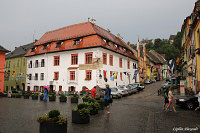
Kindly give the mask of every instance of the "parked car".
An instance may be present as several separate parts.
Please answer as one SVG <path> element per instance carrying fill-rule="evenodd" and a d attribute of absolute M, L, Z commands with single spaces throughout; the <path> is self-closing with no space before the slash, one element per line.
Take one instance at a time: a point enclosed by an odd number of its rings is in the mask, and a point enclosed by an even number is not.
<path fill-rule="evenodd" d="M 117 88 L 111 88 L 111 94 L 112 98 L 121 98 L 122 96 L 118 90 Z"/>
<path fill-rule="evenodd" d="M 199 105 L 198 100 L 198 99 L 197 95 L 193 95 L 195 96 L 181 96 L 176 98 L 176 105 L 187 108 L 188 109 L 194 109 Z"/>
<path fill-rule="evenodd" d="M 117 88 L 122 95 L 123 96 L 127 96 L 128 95 L 128 91 L 126 90 L 125 89 L 123 86 L 118 86 Z"/>
<path fill-rule="evenodd" d="M 130 84 L 126 86 L 130 91 L 131 94 L 134 94 L 138 92 L 137 87 L 137 85 Z"/>
<path fill-rule="evenodd" d="M 144 90 L 145 88 L 144 84 L 142 83 L 133 83 L 138 86 L 138 91 Z"/>
<path fill-rule="evenodd" d="M 153 84 L 154 83 L 157 81 L 154 79 L 151 80 Z"/>
<path fill-rule="evenodd" d="M 151 80 L 150 79 L 146 79 L 145 82 L 145 84 L 150 84 L 151 82 Z"/>
<path fill-rule="evenodd" d="M 161 88 L 167 87 L 171 87 L 171 82 L 167 81 L 169 82 L 166 82 L 162 84 L 161 83 Z"/>

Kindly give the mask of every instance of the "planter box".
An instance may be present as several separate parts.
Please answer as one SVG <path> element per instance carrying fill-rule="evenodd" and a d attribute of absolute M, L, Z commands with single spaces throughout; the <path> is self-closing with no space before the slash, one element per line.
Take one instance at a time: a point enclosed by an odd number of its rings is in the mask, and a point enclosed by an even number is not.
<path fill-rule="evenodd" d="M 88 118 L 82 119 L 81 118 L 80 113 L 77 111 L 73 111 L 72 109 L 72 123 L 81 124 L 88 124 L 90 121 L 90 116 L 86 117 Z"/>
<path fill-rule="evenodd" d="M 24 99 L 29 99 L 29 95 L 24 95 Z"/>
<path fill-rule="evenodd" d="M 104 102 L 98 102 L 100 105 L 100 110 L 104 110 Z"/>
<path fill-rule="evenodd" d="M 45 96 L 40 96 L 40 100 L 43 101 L 43 97 Z"/>
<path fill-rule="evenodd" d="M 66 102 L 67 101 L 67 97 L 60 97 L 59 100 L 60 98 L 60 102 Z"/>
<path fill-rule="evenodd" d="M 49 96 L 49 101 L 56 101 L 56 96 Z"/>
<path fill-rule="evenodd" d="M 40 133 L 67 133 L 67 124 L 61 125 L 60 125 L 56 123 L 40 123 L 40 129 L 39 127 Z"/>
<path fill-rule="evenodd" d="M 32 100 L 38 100 L 38 96 L 32 95 Z"/>
<path fill-rule="evenodd" d="M 82 102 L 88 102 L 88 99 L 86 98 L 81 99 L 84 101 Z"/>
<path fill-rule="evenodd" d="M 15 98 L 16 96 L 17 95 L 12 95 L 11 93 L 11 98 Z"/>
<path fill-rule="evenodd" d="M 90 110 L 90 115 L 94 115 L 98 114 L 98 110 Z"/>
<path fill-rule="evenodd" d="M 21 98 L 21 95 L 16 95 L 15 98 Z"/>
<path fill-rule="evenodd" d="M 71 103 L 78 103 L 78 97 L 71 97 Z"/>

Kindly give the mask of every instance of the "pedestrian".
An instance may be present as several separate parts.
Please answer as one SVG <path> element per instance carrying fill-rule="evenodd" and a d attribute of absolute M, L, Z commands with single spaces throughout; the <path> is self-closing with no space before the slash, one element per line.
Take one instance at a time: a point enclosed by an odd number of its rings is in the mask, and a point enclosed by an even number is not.
<path fill-rule="evenodd" d="M 44 88 L 44 94 L 43 101 L 47 101 L 48 97 L 48 92 L 47 88 Z"/>
<path fill-rule="evenodd" d="M 110 114 L 110 108 L 111 94 L 111 89 L 110 89 L 108 84 L 106 84 L 106 86 L 104 98 L 104 103 L 106 107 L 107 114 Z"/>
<path fill-rule="evenodd" d="M 170 107 L 172 104 L 172 107 L 175 113 L 176 111 L 176 110 L 174 106 L 173 99 L 174 97 L 172 92 L 172 88 L 169 88 L 168 97 L 169 104 L 168 105 L 166 109 L 166 113 L 167 111 Z"/>
<path fill-rule="evenodd" d="M 8 98 L 11 98 L 12 92 L 10 89 L 8 92 Z"/>
<path fill-rule="evenodd" d="M 200 90 L 198 93 L 198 98 L 199 106 L 194 110 L 197 111 L 200 107 Z"/>
<path fill-rule="evenodd" d="M 169 103 L 168 98 L 168 87 L 164 87 L 164 105 L 163 103 L 162 111 L 164 111 L 168 103 Z"/>
<path fill-rule="evenodd" d="M 96 98 L 96 86 L 94 86 L 91 90 L 91 96 L 92 98 Z"/>

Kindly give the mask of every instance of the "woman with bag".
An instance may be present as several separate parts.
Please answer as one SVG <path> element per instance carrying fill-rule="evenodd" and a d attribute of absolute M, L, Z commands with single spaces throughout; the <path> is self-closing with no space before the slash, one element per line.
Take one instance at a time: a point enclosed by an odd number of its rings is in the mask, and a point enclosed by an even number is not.
<path fill-rule="evenodd" d="M 111 94 L 111 88 L 110 90 L 108 83 L 106 86 L 104 98 L 104 105 L 105 103 L 107 113 L 110 114 L 110 103 L 112 103 Z"/>

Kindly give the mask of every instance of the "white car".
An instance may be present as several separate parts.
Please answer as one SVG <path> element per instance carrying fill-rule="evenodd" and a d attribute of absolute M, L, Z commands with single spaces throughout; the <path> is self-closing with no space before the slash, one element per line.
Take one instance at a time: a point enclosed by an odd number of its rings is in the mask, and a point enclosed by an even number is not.
<path fill-rule="evenodd" d="M 133 83 L 136 84 L 138 87 L 138 91 L 144 90 L 145 88 L 144 84 L 142 83 Z"/>
<path fill-rule="evenodd" d="M 118 90 L 116 89 L 118 88 L 111 88 L 111 94 L 112 98 L 121 98 L 122 96 Z"/>
<path fill-rule="evenodd" d="M 171 82 L 166 82 L 162 84 L 161 83 L 161 88 L 162 88 L 166 87 L 171 86 Z"/>
<path fill-rule="evenodd" d="M 123 96 L 127 96 L 128 95 L 128 91 L 123 88 L 125 87 L 121 86 L 119 86 L 115 89 L 119 89 L 118 90 L 122 95 Z"/>
<path fill-rule="evenodd" d="M 146 79 L 145 82 L 145 84 L 150 84 L 151 83 L 150 79 Z"/>

